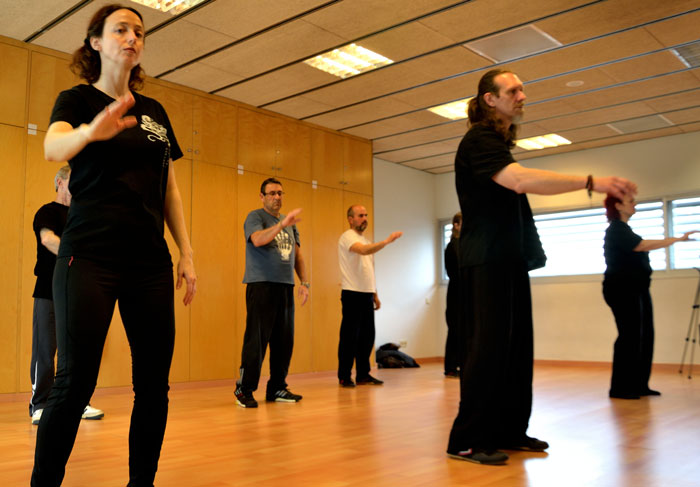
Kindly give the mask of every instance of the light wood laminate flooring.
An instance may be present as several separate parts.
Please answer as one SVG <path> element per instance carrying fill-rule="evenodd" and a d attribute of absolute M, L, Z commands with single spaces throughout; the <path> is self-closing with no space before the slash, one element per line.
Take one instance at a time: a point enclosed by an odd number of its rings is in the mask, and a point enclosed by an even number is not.
<path fill-rule="evenodd" d="M 419 369 L 384 369 L 373 372 L 385 385 L 342 389 L 331 372 L 291 375 L 288 381 L 293 392 L 305 395 L 299 404 L 265 403 L 263 381 L 256 396 L 261 407 L 248 410 L 235 406 L 232 381 L 173 384 L 170 396 L 170 415 L 156 483 L 160 487 L 292 486 L 397 486 L 600 487 L 700 487 L 700 368 L 692 381 L 672 367 L 656 367 L 650 384 L 664 395 L 629 401 L 608 399 L 609 365 L 540 363 L 535 366 L 534 404 L 529 433 L 551 443 L 548 453 L 513 452 L 506 466 L 484 466 L 448 459 L 445 452 L 448 434 L 458 408 L 459 380 L 443 378 L 441 363 L 429 360 Z M 127 436 L 132 397 L 129 387 L 97 390 L 92 403 L 105 411 L 104 421 L 82 421 L 63 487 L 123 487 L 127 481 Z M 28 486 L 32 466 L 36 427 L 29 423 L 26 394 L 0 395 L 0 479 L 3 487 Z"/>

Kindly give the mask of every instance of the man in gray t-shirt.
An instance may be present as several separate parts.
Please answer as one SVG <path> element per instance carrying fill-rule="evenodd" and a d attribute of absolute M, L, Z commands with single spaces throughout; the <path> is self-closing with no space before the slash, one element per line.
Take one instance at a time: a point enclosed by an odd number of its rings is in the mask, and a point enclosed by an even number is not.
<path fill-rule="evenodd" d="M 245 408 L 254 408 L 258 405 L 252 393 L 257 389 L 263 360 L 268 343 L 270 347 L 270 378 L 267 384 L 266 400 L 273 402 L 298 402 L 302 397 L 287 390 L 286 378 L 292 354 L 294 334 L 294 307 L 293 292 L 295 271 L 301 283 L 298 292 L 302 307 L 308 299 L 310 284 L 307 280 L 304 262 L 300 246 L 299 234 L 295 224 L 299 219 L 300 207 L 283 216 L 280 212 L 283 194 L 281 182 L 273 178 L 267 178 L 261 185 L 260 198 L 264 207 L 251 211 L 244 222 L 244 232 L 246 240 L 246 264 L 243 282 L 246 286 L 246 299 L 247 315 L 239 379 L 235 393 L 238 405 Z"/>

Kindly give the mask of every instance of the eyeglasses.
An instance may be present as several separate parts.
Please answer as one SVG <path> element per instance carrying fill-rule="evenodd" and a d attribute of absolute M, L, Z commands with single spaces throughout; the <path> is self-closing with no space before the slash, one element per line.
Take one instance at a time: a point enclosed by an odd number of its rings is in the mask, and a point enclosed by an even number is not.
<path fill-rule="evenodd" d="M 264 193 L 265 196 L 273 197 L 276 195 L 282 197 L 285 193 L 282 191 L 271 191 L 267 193 Z"/>

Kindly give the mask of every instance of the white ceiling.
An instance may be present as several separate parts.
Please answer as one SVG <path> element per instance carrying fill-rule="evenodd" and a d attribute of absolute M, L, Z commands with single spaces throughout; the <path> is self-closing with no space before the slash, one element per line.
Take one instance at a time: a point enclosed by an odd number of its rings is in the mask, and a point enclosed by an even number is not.
<path fill-rule="evenodd" d="M 147 45 L 142 64 L 149 75 L 373 140 L 376 158 L 434 173 L 451 172 L 455 150 L 466 128 L 465 120 L 451 121 L 427 111 L 429 107 L 472 96 L 481 75 L 496 64 L 515 71 L 525 83 L 528 97 L 521 138 L 555 132 L 573 141 L 570 146 L 527 152 L 516 149 L 518 159 L 700 130 L 700 68 L 688 68 L 670 49 L 700 41 L 700 0 L 466 0 L 208 0 L 194 10 L 175 17 L 133 4 L 143 15 L 147 31 Z M 89 17 L 101 6 L 113 2 L 102 0 L 0 0 L 0 35 L 69 53 L 82 43 Z M 353 41 L 394 60 L 395 64 L 343 80 L 303 64 L 303 60 Z M 468 49 L 465 45 L 530 24 L 561 45 L 499 64 Z"/>

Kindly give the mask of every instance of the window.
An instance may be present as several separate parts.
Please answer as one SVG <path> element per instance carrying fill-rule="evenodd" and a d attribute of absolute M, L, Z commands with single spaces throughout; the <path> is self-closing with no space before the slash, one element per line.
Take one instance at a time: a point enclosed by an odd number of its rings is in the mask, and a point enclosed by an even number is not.
<path fill-rule="evenodd" d="M 449 281 L 446 270 L 445 266 L 444 255 L 444 251 L 451 238 L 452 228 L 452 219 L 447 220 L 441 220 L 439 223 L 439 228 L 441 245 L 440 248 L 441 254 L 440 258 L 441 266 L 441 271 L 440 275 L 442 284 L 447 284 Z"/>
<path fill-rule="evenodd" d="M 530 272 L 532 277 L 543 276 L 574 275 L 603 273 L 606 267 L 603 250 L 604 237 L 608 224 L 604 207 L 537 215 L 534 218 L 547 258 L 547 266 Z M 664 205 L 662 200 L 636 204 L 636 213 L 629 221 L 631 228 L 644 239 L 664 239 Z M 667 269 L 666 249 L 659 249 L 649 253 L 652 268 L 656 270 Z"/>
<path fill-rule="evenodd" d="M 700 198 L 684 198 L 670 201 L 670 229 L 669 234 L 672 236 L 680 236 L 686 232 L 696 230 L 700 230 Z M 687 268 L 700 267 L 700 234 L 690 236 L 697 241 L 681 242 L 673 245 L 670 248 L 673 267 L 678 269 Z"/>

